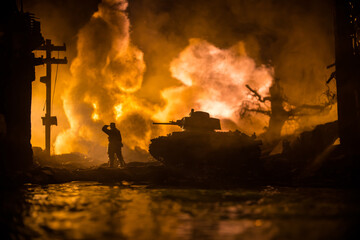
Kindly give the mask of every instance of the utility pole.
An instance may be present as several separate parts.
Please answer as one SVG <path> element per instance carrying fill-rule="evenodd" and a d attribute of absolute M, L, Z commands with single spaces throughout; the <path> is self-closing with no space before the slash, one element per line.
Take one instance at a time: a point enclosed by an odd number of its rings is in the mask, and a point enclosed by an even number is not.
<path fill-rule="evenodd" d="M 40 82 L 46 84 L 46 110 L 45 117 L 42 117 L 42 123 L 45 127 L 45 151 L 47 155 L 50 155 L 51 131 L 51 125 L 57 125 L 57 120 L 56 116 L 51 116 L 51 64 L 67 64 L 67 58 L 61 59 L 51 58 L 51 51 L 66 51 L 65 43 L 63 46 L 55 46 L 52 44 L 50 39 L 46 39 L 45 43 L 35 50 L 41 50 L 46 51 L 46 58 L 41 57 L 36 59 L 38 61 L 46 64 L 46 76 L 40 77 Z"/>

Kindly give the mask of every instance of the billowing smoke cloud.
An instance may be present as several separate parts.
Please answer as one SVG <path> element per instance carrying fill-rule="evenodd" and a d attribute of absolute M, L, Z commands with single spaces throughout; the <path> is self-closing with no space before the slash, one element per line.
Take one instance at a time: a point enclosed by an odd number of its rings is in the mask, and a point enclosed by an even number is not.
<path fill-rule="evenodd" d="M 191 39 L 189 44 L 170 65 L 170 69 L 172 76 L 182 82 L 183 86 L 165 89 L 162 93 L 163 97 L 167 100 L 167 105 L 163 114 L 172 116 L 177 114 L 177 112 L 187 112 L 192 108 L 209 112 L 213 116 L 223 119 L 231 120 L 237 128 L 247 131 L 262 130 L 264 122 L 256 127 L 257 117 L 264 121 L 263 116 L 255 116 L 251 124 L 247 123 L 239 118 L 239 111 L 244 101 L 253 101 L 246 86 L 248 84 L 257 89 L 260 94 L 266 95 L 272 82 L 272 68 L 268 68 L 263 65 L 258 67 L 254 60 L 246 55 L 243 41 L 229 49 L 220 49 L 204 40 L 196 39 Z"/>
<path fill-rule="evenodd" d="M 145 151 L 151 138 L 177 128 L 153 128 L 151 120 L 162 121 L 175 120 L 189 113 L 190 109 L 209 111 L 213 116 L 221 117 L 223 129 L 239 129 L 248 133 L 260 133 L 267 124 L 267 118 L 258 114 L 246 119 L 240 119 L 238 114 L 242 101 L 249 100 L 249 92 L 244 85 L 248 84 L 265 96 L 273 76 L 279 78 L 290 103 L 305 104 L 315 104 L 321 101 L 321 94 L 325 89 L 324 83 L 331 72 L 325 68 L 334 61 L 331 7 L 329 3 L 315 1 L 307 3 L 291 0 L 270 1 L 266 0 L 247 1 L 231 0 L 185 0 L 177 1 L 147 0 L 129 1 L 129 7 L 125 0 L 103 0 L 95 11 L 98 0 L 78 2 L 67 0 L 67 8 L 62 6 L 62 1 L 42 4 L 39 11 L 48 14 L 50 9 L 62 9 L 59 19 L 42 23 L 50 37 L 56 38 L 60 25 L 64 32 L 59 43 L 66 42 L 68 47 L 67 55 L 71 64 L 71 74 L 62 74 L 65 84 L 59 86 L 57 92 L 61 94 L 61 105 L 55 103 L 54 112 L 58 108 L 64 111 L 69 124 L 60 120 L 54 136 L 56 140 L 55 149 L 57 153 L 77 151 L 102 160 L 106 159 L 106 136 L 101 131 L 102 125 L 115 121 L 122 132 L 128 153 L 135 151 Z M 310 127 L 318 123 L 334 120 L 336 111 L 320 116 L 297 118 L 300 128 Z M 37 133 L 40 126 L 33 128 L 33 136 Z M 73 15 L 77 15 L 75 24 L 68 19 L 74 19 Z M 39 3 L 43 0 L 32 0 Z"/>
<path fill-rule="evenodd" d="M 188 45 L 189 39 L 202 39 L 221 49 L 230 49 L 242 40 L 248 57 L 254 59 L 257 67 L 263 65 L 272 66 L 274 70 L 274 77 L 278 78 L 286 98 L 291 105 L 314 104 L 320 104 L 324 101 L 322 93 L 328 89 L 325 83 L 333 70 L 325 67 L 334 62 L 334 51 L 332 2 L 322 1 L 303 2 L 292 0 L 281 0 L 277 1 L 265 0 L 246 1 L 242 0 L 198 0 L 194 1 L 188 0 L 176 1 L 142 0 L 130 3 L 130 13 L 134 25 L 132 35 L 135 42 L 144 51 L 145 61 L 151 72 L 147 72 L 143 85 L 153 85 L 155 79 L 162 81 L 161 88 L 156 88 L 160 95 L 164 93 L 165 88 L 180 84 L 173 79 L 183 79 L 186 83 L 189 76 L 176 76 L 172 74 L 169 66 L 163 63 L 171 63 Z M 292 133 L 296 128 L 305 129 L 337 118 L 335 105 L 330 112 L 325 112 L 320 115 L 298 117 L 285 125 L 284 133 Z M 168 102 L 178 101 L 177 107 L 181 109 L 181 104 L 188 106 L 188 102 L 199 103 L 193 96 L 199 96 L 196 92 L 188 91 L 188 95 L 183 97 L 183 102 L 174 99 Z M 247 121 L 256 121 L 254 127 L 259 125 L 258 119 L 264 116 L 258 116 Z M 335 85 L 333 81 L 329 87 L 335 92 Z M 207 67 L 203 64 L 198 71 Z M 186 66 L 191 68 L 195 62 Z M 172 113 L 180 110 L 173 108 Z M 244 124 L 239 124 L 232 127 L 239 127 Z M 266 121 L 260 122 L 265 127 Z M 260 88 L 251 85 L 255 90 Z M 258 134 L 260 128 L 256 128 Z M 249 127 L 246 123 L 245 128 Z"/>
<path fill-rule="evenodd" d="M 55 153 L 72 152 L 81 152 L 94 157 L 103 159 L 106 152 L 103 134 L 100 129 L 104 123 L 115 122 L 120 123 L 120 129 L 134 129 L 132 125 L 148 124 L 146 120 L 146 112 L 140 116 L 138 109 L 146 108 L 141 101 L 132 95 L 141 88 L 145 66 L 143 59 L 143 53 L 131 44 L 129 33 L 129 20 L 124 11 L 127 7 L 127 2 L 122 0 L 105 0 L 98 6 L 98 11 L 94 13 L 90 20 L 79 32 L 77 46 L 78 54 L 71 64 L 71 83 L 63 96 L 64 109 L 71 127 L 57 136 L 55 146 Z M 142 143 L 146 137 L 147 129 L 138 128 L 134 139 L 126 138 L 125 143 L 133 147 Z"/>

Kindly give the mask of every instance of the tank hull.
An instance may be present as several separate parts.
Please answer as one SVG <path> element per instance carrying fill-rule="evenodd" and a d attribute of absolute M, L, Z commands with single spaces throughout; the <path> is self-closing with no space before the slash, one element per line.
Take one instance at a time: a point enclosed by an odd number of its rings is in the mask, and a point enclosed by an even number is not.
<path fill-rule="evenodd" d="M 188 170 L 194 172 L 202 172 L 222 174 L 245 172 L 255 172 L 252 170 L 258 166 L 261 153 L 260 145 L 261 141 L 253 139 L 245 134 L 238 132 L 188 132 L 175 132 L 166 136 L 162 136 L 151 140 L 149 147 L 150 154 L 157 160 L 161 162 L 166 166 L 179 169 Z"/>

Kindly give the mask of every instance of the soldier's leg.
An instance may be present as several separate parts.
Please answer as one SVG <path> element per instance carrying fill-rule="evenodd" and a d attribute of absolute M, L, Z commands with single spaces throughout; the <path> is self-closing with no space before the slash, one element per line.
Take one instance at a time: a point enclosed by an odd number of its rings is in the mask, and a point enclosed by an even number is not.
<path fill-rule="evenodd" d="M 108 149 L 109 163 L 109 167 L 114 167 L 115 153 L 114 149 L 110 147 Z"/>
<path fill-rule="evenodd" d="M 125 163 L 123 158 L 121 148 L 117 149 L 117 151 L 116 153 L 118 160 L 121 167 L 125 167 Z"/>

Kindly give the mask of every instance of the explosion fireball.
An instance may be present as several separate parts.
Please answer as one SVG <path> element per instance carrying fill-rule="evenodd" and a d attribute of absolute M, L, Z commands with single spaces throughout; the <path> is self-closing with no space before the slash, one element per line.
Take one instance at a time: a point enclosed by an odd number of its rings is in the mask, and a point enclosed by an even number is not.
<path fill-rule="evenodd" d="M 150 139 L 170 132 L 176 128 L 154 127 L 151 122 L 175 120 L 187 115 L 191 108 L 208 112 L 214 117 L 220 118 L 223 130 L 233 130 L 238 129 L 248 134 L 263 132 L 268 123 L 268 117 L 260 114 L 252 114 L 251 118 L 241 119 L 239 115 L 244 101 L 249 105 L 266 104 L 257 102 L 245 86 L 249 85 L 263 96 L 268 95 L 275 71 L 271 66 L 261 65 L 261 61 L 253 59 L 247 52 L 248 41 L 239 41 L 231 47 L 221 48 L 203 37 L 189 38 L 187 46 L 179 48 L 173 47 L 170 51 L 176 51 L 175 58 L 155 64 L 165 67 L 173 79 L 167 83 L 156 71 L 147 66 L 146 53 L 131 40 L 131 26 L 127 12 L 128 2 L 124 0 L 103 0 L 86 24 L 78 32 L 76 57 L 70 60 L 70 73 L 62 90 L 61 96 L 63 109 L 70 127 L 61 131 L 54 142 L 55 154 L 79 152 L 99 161 L 105 162 L 107 158 L 106 152 L 107 140 L 100 127 L 115 121 L 122 134 L 125 147 L 124 152 L 125 160 L 131 152 L 147 153 Z M 255 46 L 250 46 L 250 52 Z"/>

